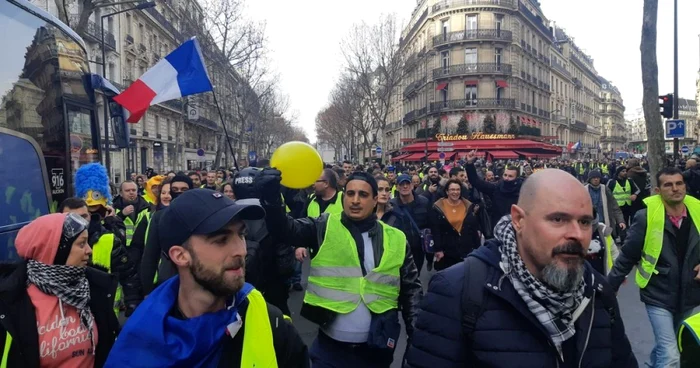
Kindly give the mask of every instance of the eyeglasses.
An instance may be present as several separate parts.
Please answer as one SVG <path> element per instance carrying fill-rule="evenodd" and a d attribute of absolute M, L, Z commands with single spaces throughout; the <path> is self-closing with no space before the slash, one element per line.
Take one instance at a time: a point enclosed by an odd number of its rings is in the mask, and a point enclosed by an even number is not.
<path fill-rule="evenodd" d="M 326 183 L 327 181 L 328 180 L 324 180 L 320 179 L 322 180 L 316 180 L 316 183 Z"/>

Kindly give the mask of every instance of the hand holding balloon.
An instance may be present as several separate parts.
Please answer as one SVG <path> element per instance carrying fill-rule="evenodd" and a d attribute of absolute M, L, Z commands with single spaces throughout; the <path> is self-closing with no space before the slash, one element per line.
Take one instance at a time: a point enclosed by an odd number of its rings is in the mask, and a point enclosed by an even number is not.
<path fill-rule="evenodd" d="M 318 152 L 310 145 L 303 142 L 294 141 L 285 143 L 276 149 L 271 158 L 270 166 L 280 171 L 282 176 L 281 183 L 285 187 L 293 189 L 303 189 L 312 185 L 321 176 L 323 169 L 323 162 Z"/>

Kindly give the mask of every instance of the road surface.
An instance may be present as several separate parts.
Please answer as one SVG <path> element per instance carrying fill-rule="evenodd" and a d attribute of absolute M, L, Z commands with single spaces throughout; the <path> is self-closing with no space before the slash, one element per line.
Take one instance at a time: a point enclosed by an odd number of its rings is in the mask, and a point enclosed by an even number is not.
<path fill-rule="evenodd" d="M 648 318 L 643 305 L 639 300 L 639 291 L 632 278 L 620 288 L 618 299 L 628 338 L 629 338 L 635 355 L 641 367 L 647 358 L 653 346 L 653 336 Z M 303 292 L 291 291 L 289 303 L 294 323 L 306 344 L 310 347 L 317 333 L 317 326 L 299 315 L 303 299 Z M 402 326 L 402 335 L 397 345 L 394 362 L 391 367 L 396 368 L 400 367 L 401 358 L 405 350 L 406 337 Z M 423 269 L 420 279 L 426 291 L 430 277 L 434 273 Z M 302 284 L 305 288 L 309 267 L 308 260 L 304 262 Z"/>

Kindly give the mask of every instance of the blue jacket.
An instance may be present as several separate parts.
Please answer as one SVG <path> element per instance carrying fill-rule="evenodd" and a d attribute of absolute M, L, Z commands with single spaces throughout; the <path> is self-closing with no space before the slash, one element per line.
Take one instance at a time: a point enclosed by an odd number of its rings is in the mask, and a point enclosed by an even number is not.
<path fill-rule="evenodd" d="M 577 367 L 593 368 L 612 367 L 618 368 L 639 367 L 625 333 L 615 296 L 607 281 L 587 263 L 584 278 L 586 282 L 586 295 L 591 295 L 591 302 L 575 323 L 576 335 L 563 344 L 564 363 L 559 359 L 547 333 L 529 309 L 498 265 L 500 259 L 499 242 L 492 239 L 469 255 L 486 263 L 488 271 L 483 277 L 483 306 L 472 333 L 473 339 L 469 342 L 463 331 L 462 292 L 465 273 L 465 262 L 461 263 L 434 275 L 430 282 L 429 289 L 422 302 L 416 322 L 416 328 L 406 355 L 406 367 L 518 367 L 522 368 Z"/>

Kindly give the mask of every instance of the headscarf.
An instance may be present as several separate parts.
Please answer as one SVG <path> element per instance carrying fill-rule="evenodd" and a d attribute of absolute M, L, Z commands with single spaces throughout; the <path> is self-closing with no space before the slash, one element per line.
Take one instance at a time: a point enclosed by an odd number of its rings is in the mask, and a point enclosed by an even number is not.
<path fill-rule="evenodd" d="M 93 355 L 95 351 L 95 339 L 93 335 L 94 318 L 89 308 L 90 296 L 89 284 L 85 272 L 85 267 L 65 265 L 75 240 L 81 234 L 88 229 L 88 222 L 76 214 L 53 214 L 40 217 L 21 229 L 17 236 L 16 243 L 18 254 L 27 261 L 27 285 L 34 284 L 39 290 L 48 295 L 56 296 L 59 301 L 59 308 L 63 314 L 63 303 L 74 306 L 78 311 L 81 323 L 88 329 Z"/>

